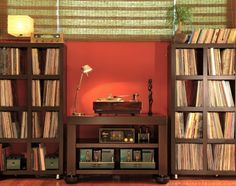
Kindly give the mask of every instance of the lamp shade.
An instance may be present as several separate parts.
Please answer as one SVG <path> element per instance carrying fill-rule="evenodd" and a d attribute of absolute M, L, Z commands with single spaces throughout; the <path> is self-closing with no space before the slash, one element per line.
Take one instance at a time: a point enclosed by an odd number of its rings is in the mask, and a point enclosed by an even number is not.
<path fill-rule="evenodd" d="M 18 37 L 30 37 L 32 32 L 34 31 L 34 20 L 30 17 L 26 15 L 8 15 L 8 34 Z"/>
<path fill-rule="evenodd" d="M 83 73 L 85 73 L 86 74 L 93 70 L 89 65 L 85 65 L 81 67 L 82 74 Z"/>

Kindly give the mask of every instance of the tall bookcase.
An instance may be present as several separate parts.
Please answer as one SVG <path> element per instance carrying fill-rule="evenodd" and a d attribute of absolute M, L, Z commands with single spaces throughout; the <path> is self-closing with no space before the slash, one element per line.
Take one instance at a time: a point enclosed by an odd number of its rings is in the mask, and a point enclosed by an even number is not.
<path fill-rule="evenodd" d="M 236 109 L 235 105 L 236 95 L 235 54 L 236 44 L 172 44 L 171 51 L 171 99 L 170 104 L 171 126 L 171 173 L 176 178 L 180 175 L 236 175 L 235 164 L 235 146 L 236 142 L 235 135 L 235 115 Z"/>
<path fill-rule="evenodd" d="M 2 175 L 56 175 L 59 179 L 59 175 L 63 173 L 63 117 L 65 105 L 64 104 L 64 89 L 65 85 L 64 80 L 65 49 L 64 44 L 36 43 L 0 43 L 0 122 L 0 167 Z"/>

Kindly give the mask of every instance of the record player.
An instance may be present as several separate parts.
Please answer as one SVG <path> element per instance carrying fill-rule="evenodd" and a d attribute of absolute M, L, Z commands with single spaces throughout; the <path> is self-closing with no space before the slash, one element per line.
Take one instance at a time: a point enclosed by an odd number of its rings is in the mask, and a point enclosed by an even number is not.
<path fill-rule="evenodd" d="M 99 98 L 93 102 L 93 108 L 94 112 L 100 115 L 105 114 L 130 114 L 132 115 L 139 114 L 141 110 L 142 104 L 143 103 L 138 100 L 138 94 L 133 94 L 133 99 L 127 100 L 124 99 L 123 96 L 109 96 L 106 98 Z"/>

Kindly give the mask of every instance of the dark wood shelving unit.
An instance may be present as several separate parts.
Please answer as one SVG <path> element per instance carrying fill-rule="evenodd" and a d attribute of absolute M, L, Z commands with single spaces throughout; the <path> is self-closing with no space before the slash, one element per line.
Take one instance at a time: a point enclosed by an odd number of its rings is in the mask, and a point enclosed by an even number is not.
<path fill-rule="evenodd" d="M 167 175 L 168 174 L 167 159 L 167 116 L 155 115 L 151 116 L 145 115 L 134 115 L 136 116 L 126 115 L 127 116 L 119 115 L 98 116 L 67 116 L 67 161 L 66 176 L 65 181 L 68 183 L 73 183 L 78 181 L 78 175 L 91 174 L 107 174 L 111 175 L 118 174 L 116 175 L 129 174 L 142 174 L 155 175 L 158 177 L 156 182 L 168 182 L 169 178 Z M 81 169 L 76 166 L 80 160 L 76 153 L 77 149 L 81 148 L 111 148 L 119 150 L 119 149 L 124 148 L 147 149 L 145 148 L 157 149 L 158 154 L 155 154 L 157 162 L 156 163 L 157 165 L 155 169 L 121 169 L 117 167 L 113 169 Z M 77 133 L 80 128 L 87 126 L 104 126 L 120 127 L 141 126 L 151 126 L 155 127 L 156 133 L 155 142 L 147 143 L 99 143 L 98 139 L 92 142 L 88 138 L 87 142 L 85 138 L 81 140 Z"/>
<path fill-rule="evenodd" d="M 171 46 L 171 74 L 170 83 L 171 85 L 170 102 L 171 132 L 171 174 L 176 178 L 178 178 L 178 175 L 189 175 L 191 176 L 196 175 L 221 176 L 236 175 L 236 170 L 215 170 L 209 167 L 208 160 L 208 145 L 222 145 L 226 144 L 233 145 L 235 150 L 236 139 L 235 137 L 236 131 L 234 126 L 234 139 L 227 139 L 223 138 L 217 139 L 208 139 L 207 113 L 214 112 L 221 114 L 225 114 L 227 112 L 236 112 L 236 107 L 217 107 L 209 106 L 209 101 L 210 97 L 208 93 L 209 91 L 208 85 L 208 81 L 223 81 L 221 80 L 229 81 L 231 89 L 233 100 L 235 106 L 236 96 L 236 75 L 209 75 L 208 57 L 207 50 L 212 48 L 217 49 L 221 52 L 227 49 L 232 49 L 235 53 L 236 48 L 236 44 L 181 44 L 173 43 Z M 202 98 L 202 106 L 196 107 L 191 105 L 185 106 L 177 106 L 177 88 L 176 81 L 203 81 Z M 196 139 L 188 138 L 176 138 L 175 132 L 176 128 L 176 120 L 175 113 L 184 113 L 184 127 L 186 127 L 186 122 L 188 113 L 195 112 L 202 113 L 202 137 Z M 188 169 L 178 167 L 178 152 L 177 145 L 180 144 L 202 144 L 202 155 L 198 154 L 198 156 L 202 156 L 202 169 L 198 170 Z M 177 62 L 176 51 L 180 49 L 193 49 L 195 52 L 196 62 L 198 73 L 197 75 L 176 75 L 176 64 Z M 235 154 L 232 161 L 232 164 L 235 163 Z M 221 117 L 221 122 L 225 121 Z M 186 60 L 180 58 L 177 60 Z M 224 123 L 221 123 L 221 127 L 222 127 Z M 194 161 L 192 156 L 190 159 Z M 188 63 L 190 60 L 188 57 Z M 234 71 L 235 69 L 235 63 L 234 65 Z"/>
<path fill-rule="evenodd" d="M 15 42 L 9 43 L 0 43 L 0 49 L 8 49 L 15 48 L 19 49 L 19 62 L 20 70 L 19 74 L 14 74 L 0 75 L 0 80 L 20 81 L 23 82 L 23 89 L 19 84 L 16 91 L 11 93 L 14 95 L 13 100 L 13 106 L 0 106 L 0 112 L 5 112 L 16 113 L 19 124 L 19 134 L 21 131 L 21 122 L 22 112 L 27 112 L 27 123 L 26 121 L 27 130 L 25 138 L 20 138 L 20 134 L 18 138 L 0 138 L 0 144 L 10 147 L 6 158 L 10 155 L 22 155 L 26 160 L 26 164 L 24 168 L 13 170 L 7 169 L 6 167 L 2 168 L 0 174 L 3 178 L 4 175 L 11 175 L 15 176 L 20 175 L 40 176 L 53 175 L 57 178 L 63 174 L 63 119 L 65 112 L 65 71 L 66 49 L 64 43 L 31 43 L 27 42 L 23 43 Z M 33 112 L 37 112 L 41 114 L 39 119 L 41 128 L 43 134 L 44 121 L 46 112 L 58 112 L 58 121 L 57 138 L 36 138 L 32 136 L 33 127 L 32 126 Z M 43 170 L 33 170 L 33 161 L 32 163 L 33 148 L 41 143 L 45 144 L 46 156 L 48 151 L 55 153 L 58 158 L 58 168 L 53 170 L 49 169 Z M 44 91 L 44 80 L 57 80 L 59 83 L 59 93 L 59 106 L 43 106 L 43 94 L 47 94 Z M 59 51 L 58 58 L 54 60 L 58 62 L 58 73 L 55 75 L 48 75 L 44 73 L 44 70 L 46 62 L 46 57 L 47 49 L 56 49 Z M 41 106 L 33 106 L 32 80 L 39 80 L 40 82 Z M 33 54 L 32 49 L 38 49 L 38 55 L 40 74 L 38 75 L 33 74 Z M 15 150 L 10 148 L 14 145 L 19 145 Z M 55 145 L 55 149 L 51 149 L 51 145 Z M 18 103 L 14 105 L 14 100 Z M 25 100 L 23 104 L 21 100 Z M 19 147 L 23 144 L 23 148 Z M 47 146 L 50 145 L 50 150 Z M 3 149 L 1 149 L 1 154 Z"/>

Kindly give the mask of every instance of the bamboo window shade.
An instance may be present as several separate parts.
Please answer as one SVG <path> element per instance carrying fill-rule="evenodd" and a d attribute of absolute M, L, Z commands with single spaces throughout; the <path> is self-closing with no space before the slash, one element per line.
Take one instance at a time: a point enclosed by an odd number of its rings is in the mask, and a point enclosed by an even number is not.
<path fill-rule="evenodd" d="M 107 0 L 103 1 L 99 0 L 62 0 L 60 4 L 61 6 L 61 25 L 65 33 L 69 33 L 71 38 L 89 39 L 122 40 L 153 40 L 168 39 L 172 33 L 172 27 L 166 24 L 166 12 L 173 4 L 173 0 Z M 75 21 L 70 22 L 71 19 Z"/>
<path fill-rule="evenodd" d="M 10 37 L 7 33 L 7 15 L 30 15 L 34 20 L 35 28 L 35 32 L 48 33 L 63 32 L 66 40 L 103 40 L 144 41 L 150 41 L 169 40 L 173 33 L 173 27 L 166 24 L 166 11 L 174 4 L 174 0 L 42 0 L 38 1 L 32 0 L 0 0 L 0 39 L 7 39 Z M 193 21 L 184 27 L 184 31 L 190 31 L 196 28 L 212 28 L 231 27 L 235 26 L 235 0 L 212 0 L 208 1 L 204 0 L 176 0 L 176 4 L 190 7 L 193 13 Z"/>
<path fill-rule="evenodd" d="M 235 21 L 236 5 L 236 1 L 234 0 L 181 0 L 176 0 L 177 5 L 183 6 L 191 8 L 191 11 L 193 15 L 193 18 L 191 23 L 189 23 L 184 27 L 185 31 L 190 31 L 196 28 L 220 28 L 229 27 L 227 28 L 235 27 Z"/>

